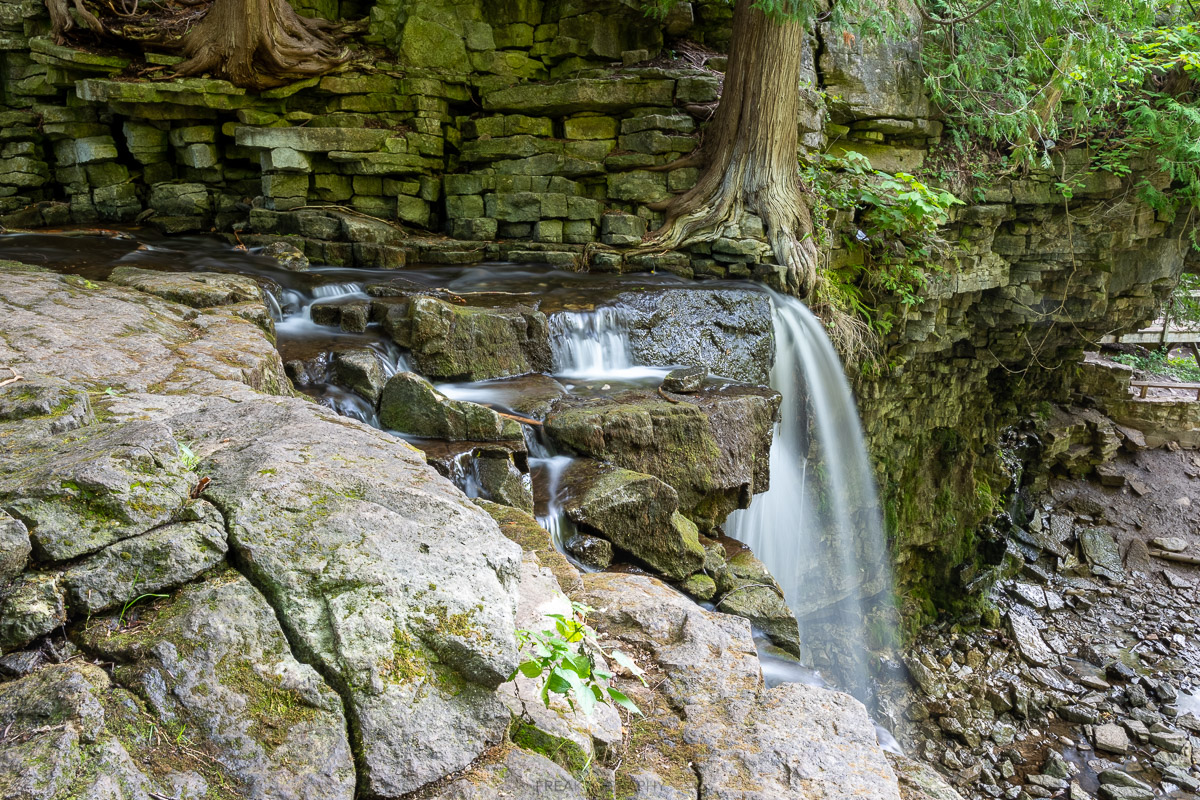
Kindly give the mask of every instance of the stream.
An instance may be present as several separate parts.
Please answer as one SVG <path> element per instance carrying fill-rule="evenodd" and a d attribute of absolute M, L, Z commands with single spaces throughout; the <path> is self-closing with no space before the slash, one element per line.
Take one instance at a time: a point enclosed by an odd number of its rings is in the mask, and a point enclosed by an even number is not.
<path fill-rule="evenodd" d="M 544 375 L 432 382 L 445 397 L 476 403 L 535 423 L 523 425 L 524 442 L 511 447 L 539 524 L 551 533 L 556 546 L 581 570 L 598 569 L 581 556 L 588 542 L 563 509 L 571 466 L 579 459 L 547 436 L 538 421 L 546 415 L 545 396 L 610 399 L 632 390 L 655 391 L 677 364 L 641 363 L 632 340 L 641 316 L 621 298 L 699 285 L 671 275 L 601 275 L 514 264 L 372 270 L 313 266 L 300 272 L 286 269 L 272 259 L 201 236 L 163 238 L 140 232 L 109 237 L 26 234 L 0 237 L 0 255 L 103 281 L 118 266 L 178 272 L 220 272 L 252 276 L 264 289 L 273 320 L 277 347 L 298 390 L 338 413 L 385 429 L 375 404 L 337 379 L 333 365 L 337 353 L 368 352 L 377 360 L 384 377 L 415 370 L 409 353 L 375 320 L 353 332 L 314 318 L 314 310 L 372 302 L 372 284 L 400 285 L 414 294 L 435 293 L 440 297 L 503 298 L 534 304 L 548 319 L 550 364 Z M 880 514 L 856 408 L 840 363 L 820 324 L 798 300 L 770 293 L 775 341 L 770 385 L 782 395 L 781 413 L 770 450 L 771 488 L 728 518 L 724 532 L 749 546 L 779 582 L 788 603 L 800 619 L 804 657 L 799 659 L 756 637 L 768 684 L 789 681 L 823 684 L 827 677 L 863 699 L 869 700 L 867 625 L 890 624 L 889 578 Z M 392 430 L 426 452 L 431 463 L 469 496 L 491 499 L 472 454 L 476 443 L 430 441 Z M 748 282 L 706 281 L 703 287 L 761 294 L 770 290 Z M 711 373 L 704 381 L 704 390 L 717 392 L 740 383 Z M 619 555 L 612 568 L 640 570 Z M 864 606 L 863 593 L 874 597 L 872 609 Z M 825 678 L 807 663 L 819 663 Z"/>

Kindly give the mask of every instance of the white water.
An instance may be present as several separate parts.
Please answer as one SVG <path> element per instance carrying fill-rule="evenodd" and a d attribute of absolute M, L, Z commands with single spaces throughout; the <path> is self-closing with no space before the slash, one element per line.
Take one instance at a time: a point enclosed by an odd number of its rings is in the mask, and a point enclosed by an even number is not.
<path fill-rule="evenodd" d="M 822 324 L 799 300 L 772 293 L 776 351 L 770 384 L 782 394 L 781 416 L 770 451 L 770 490 L 754 499 L 748 509 L 732 514 L 725 528 L 730 535 L 746 543 L 777 579 L 801 625 L 801 641 L 814 646 L 817 626 L 805 621 L 811 614 L 834 624 L 839 634 L 833 649 L 855 655 L 838 666 L 843 685 L 859 693 L 868 684 L 863 657 L 868 651 L 864 597 L 889 586 L 886 545 L 878 500 L 855 403 L 840 361 L 825 333 Z"/>
<path fill-rule="evenodd" d="M 664 375 L 664 367 L 649 367 L 638 365 L 633 355 L 630 341 L 628 321 L 621 308 L 600 306 L 590 311 L 565 311 L 552 314 L 549 319 L 553 368 L 555 374 L 562 377 L 583 380 L 633 380 Z"/>
<path fill-rule="evenodd" d="M 313 323 L 311 307 L 316 302 L 355 299 L 370 299 L 361 283 L 348 282 L 326 284 L 314 287 L 311 291 L 311 297 L 295 290 L 285 289 L 276 303 L 280 309 L 282 319 L 276 320 L 276 332 L 290 336 L 302 336 L 308 334 L 319 334 L 330 335 L 333 329 Z"/>

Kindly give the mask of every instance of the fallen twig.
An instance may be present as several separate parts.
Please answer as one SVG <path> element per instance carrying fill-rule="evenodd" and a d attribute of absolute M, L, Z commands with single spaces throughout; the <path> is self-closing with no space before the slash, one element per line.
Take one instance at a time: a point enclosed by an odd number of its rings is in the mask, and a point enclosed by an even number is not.
<path fill-rule="evenodd" d="M 1187 555 L 1182 553 L 1176 553 L 1159 550 L 1151 550 L 1150 555 L 1157 558 L 1174 562 L 1192 565 L 1200 565 L 1200 557 Z"/>
<path fill-rule="evenodd" d="M 682 401 L 669 396 L 663 388 L 660 385 L 657 390 L 660 395 L 669 402 L 673 404 L 680 404 Z"/>
<path fill-rule="evenodd" d="M 524 424 L 527 424 L 535 426 L 542 426 L 543 422 L 533 419 L 494 410 L 496 414 L 502 418 L 514 420 Z"/>
<path fill-rule="evenodd" d="M 19 373 L 13 367 L 2 367 L 12 373 L 13 377 L 0 381 L 0 387 L 1 387 L 24 380 L 24 376 Z"/>

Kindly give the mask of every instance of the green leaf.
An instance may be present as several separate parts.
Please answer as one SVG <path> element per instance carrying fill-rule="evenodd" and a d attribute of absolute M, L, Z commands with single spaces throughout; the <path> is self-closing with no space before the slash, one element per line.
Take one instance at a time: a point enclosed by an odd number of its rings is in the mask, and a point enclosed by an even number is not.
<path fill-rule="evenodd" d="M 540 662 L 530 660 L 519 665 L 518 669 L 522 675 L 531 679 L 539 677 L 543 671 L 543 667 Z M 513 680 L 510 676 L 509 680 Z"/>
<path fill-rule="evenodd" d="M 609 696 L 614 703 L 634 714 L 641 715 L 642 713 L 635 703 L 623 693 L 615 688 L 609 687 L 607 690 Z"/>

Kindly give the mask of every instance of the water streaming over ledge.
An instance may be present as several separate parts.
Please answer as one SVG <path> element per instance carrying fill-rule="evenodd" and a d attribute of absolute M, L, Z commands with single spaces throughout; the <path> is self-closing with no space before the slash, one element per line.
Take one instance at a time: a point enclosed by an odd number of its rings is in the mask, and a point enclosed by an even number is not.
<path fill-rule="evenodd" d="M 863 698 L 868 682 L 865 657 L 868 651 L 868 597 L 887 596 L 890 585 L 887 548 L 878 498 L 855 402 L 840 361 L 819 320 L 799 300 L 771 292 L 776 350 L 770 385 L 782 394 L 780 417 L 770 453 L 770 490 L 754 498 L 749 508 L 732 514 L 725 526 L 729 535 L 746 543 L 776 578 L 800 624 L 802 641 L 806 647 L 827 646 L 846 656 L 837 664 L 839 683 Z M 885 625 L 889 615 L 878 617 Z M 836 636 L 836 642 L 820 640 Z"/>

